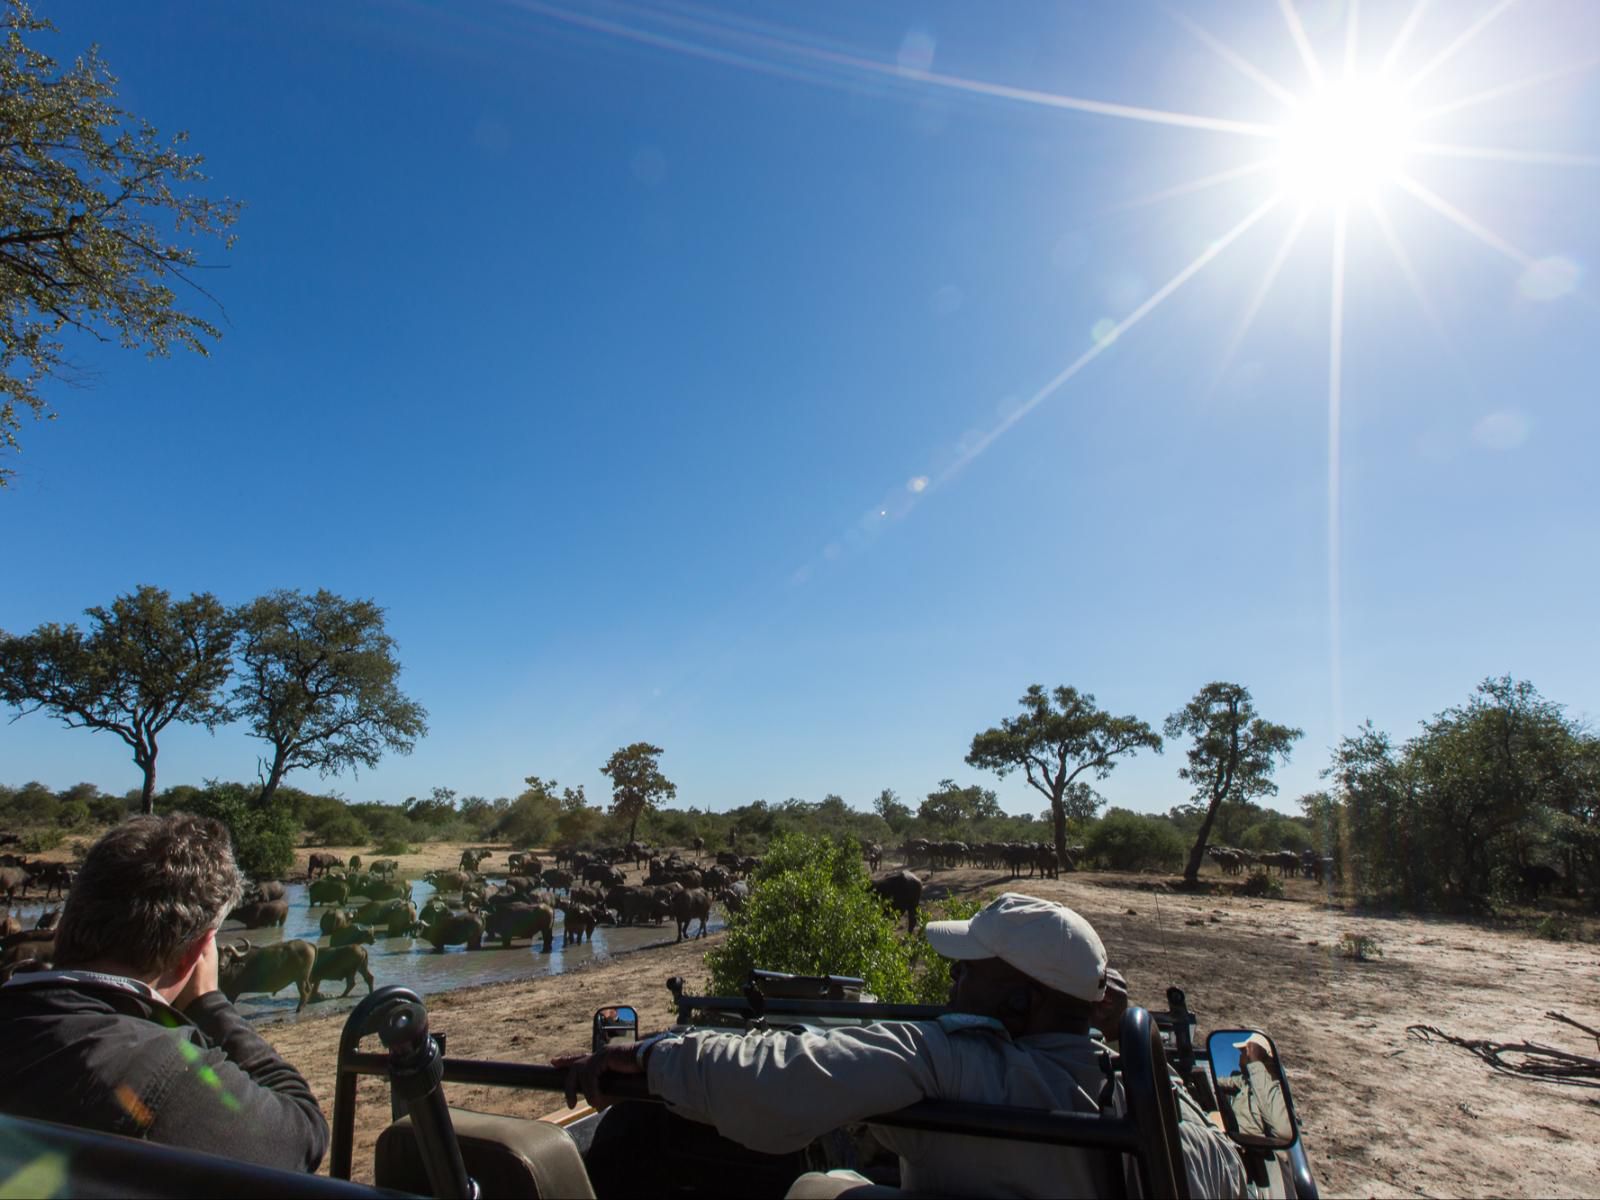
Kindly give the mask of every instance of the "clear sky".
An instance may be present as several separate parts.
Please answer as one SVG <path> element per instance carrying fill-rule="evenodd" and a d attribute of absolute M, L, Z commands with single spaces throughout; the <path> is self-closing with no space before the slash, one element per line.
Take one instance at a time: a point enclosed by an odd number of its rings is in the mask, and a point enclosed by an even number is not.
<path fill-rule="evenodd" d="M 1575 3 L 1319 4 L 1227 4 L 1139 5 L 469 3 L 41 3 L 62 58 L 97 40 L 132 112 L 191 135 L 219 189 L 247 201 L 236 246 L 205 279 L 225 307 L 226 334 L 211 356 L 158 360 L 82 346 L 93 386 L 51 391 L 60 419 L 26 427 L 14 488 L 0 496 L 0 628 L 70 620 L 142 582 L 239 602 L 272 588 L 325 588 L 385 605 L 409 693 L 429 708 L 431 732 L 412 755 L 327 783 L 352 798 L 397 800 L 441 784 L 465 794 L 514 795 L 530 772 L 608 794 L 598 767 L 617 745 L 653 740 L 682 803 L 715 807 L 836 792 L 860 807 L 886 785 L 915 800 L 944 778 L 983 779 L 961 762 L 973 733 L 1009 714 L 1028 683 L 1070 683 L 1155 724 L 1214 678 L 1245 683 L 1265 716 L 1304 728 L 1279 803 L 1315 787 L 1330 746 L 1364 717 L 1402 736 L 1492 673 L 1522 676 L 1578 714 L 1600 713 L 1598 488 L 1600 5 Z M 120 741 L 33 716 L 0 727 L 0 781 L 135 787 L 139 777 Z M 254 776 L 257 745 L 237 731 L 171 730 L 162 742 L 160 784 Z M 1183 798 L 1175 748 L 1123 765 L 1101 790 L 1115 803 L 1157 811 Z M 1043 807 L 1014 777 L 999 786 L 1008 809 Z"/>

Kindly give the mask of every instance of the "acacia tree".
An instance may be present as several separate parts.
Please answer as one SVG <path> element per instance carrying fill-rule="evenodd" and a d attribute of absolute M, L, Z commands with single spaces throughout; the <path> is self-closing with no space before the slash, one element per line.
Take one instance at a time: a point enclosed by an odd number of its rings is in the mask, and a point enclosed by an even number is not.
<path fill-rule="evenodd" d="M 1277 761 L 1287 761 L 1294 742 L 1302 736 L 1302 730 L 1268 722 L 1257 715 L 1249 691 L 1241 685 L 1216 681 L 1200 689 L 1184 707 L 1167 718 L 1164 731 L 1169 738 L 1191 737 L 1194 741 L 1187 753 L 1188 766 L 1179 769 L 1179 776 L 1194 786 L 1194 802 L 1206 810 L 1185 868 L 1185 881 L 1196 885 L 1211 828 L 1223 803 L 1244 803 L 1258 796 L 1276 794 L 1277 788 L 1270 777 Z"/>
<path fill-rule="evenodd" d="M 976 821 L 992 819 L 1004 815 L 995 792 L 975 785 L 960 787 L 951 779 L 940 780 L 938 788 L 926 796 L 917 813 L 918 819 L 931 825 L 947 828 L 957 828 Z"/>
<path fill-rule="evenodd" d="M 91 626 L 87 634 L 74 625 L 45 624 L 26 636 L 0 637 L 0 700 L 22 710 L 17 715 L 47 710 L 69 727 L 110 731 L 132 748 L 134 761 L 143 774 L 140 802 L 143 813 L 153 812 L 159 735 L 174 721 L 198 723 L 212 729 L 227 716 L 218 696 L 229 675 L 235 625 L 233 615 L 208 592 L 174 603 L 164 589 L 141 585 L 133 593 L 117 597 L 110 607 L 85 610 Z"/>
<path fill-rule="evenodd" d="M 600 771 L 612 779 L 613 799 L 611 813 L 629 822 L 628 841 L 635 841 L 638 821 L 645 812 L 655 811 L 659 802 L 676 796 L 676 786 L 659 772 L 658 760 L 664 749 L 645 742 L 636 742 L 614 752 Z"/>
<path fill-rule="evenodd" d="M 179 307 L 175 284 L 204 295 L 189 276 L 200 260 L 192 242 L 196 236 L 221 237 L 226 247 L 240 205 L 194 194 L 204 179 L 201 156 L 185 151 L 186 133 L 167 138 L 116 105 L 116 80 L 92 47 L 66 68 L 28 45 L 28 35 L 54 31 L 50 22 L 34 17 L 23 0 L 0 0 L 0 263 L 0 451 L 17 451 L 20 409 L 46 415 L 41 381 L 71 371 L 61 336 L 65 330 L 164 356 L 175 344 L 203 354 L 220 332 L 214 324 Z M 0 465 L 0 488 L 13 472 Z"/>
<path fill-rule="evenodd" d="M 971 766 L 991 770 L 1002 777 L 1021 767 L 1028 783 L 1049 800 L 1056 852 L 1063 864 L 1071 864 L 1066 843 L 1069 797 L 1081 802 L 1080 794 L 1070 791 L 1081 776 L 1090 773 L 1099 780 L 1109 776 L 1119 758 L 1146 748 L 1160 753 L 1163 739 L 1144 722 L 1131 715 L 1116 716 L 1096 706 L 1095 697 L 1069 686 L 1056 687 L 1052 694 L 1036 683 L 1021 697 L 1022 713 L 976 735 L 965 761 Z"/>
<path fill-rule="evenodd" d="M 312 595 L 280 589 L 239 608 L 238 684 L 230 695 L 229 716 L 247 722 L 250 735 L 269 743 L 272 756 L 261 761 L 257 806 L 267 805 L 288 770 L 315 768 L 324 776 L 376 765 L 385 750 L 406 754 L 426 732 L 426 710 L 399 690 L 395 643 L 385 630 L 383 609 L 370 600 L 348 600 L 322 589 Z"/>

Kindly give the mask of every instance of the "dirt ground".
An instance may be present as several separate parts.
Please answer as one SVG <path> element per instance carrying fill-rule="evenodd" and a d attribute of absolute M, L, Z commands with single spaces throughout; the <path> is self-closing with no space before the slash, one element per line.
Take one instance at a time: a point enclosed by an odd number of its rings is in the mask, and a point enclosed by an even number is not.
<path fill-rule="evenodd" d="M 1600 1091 L 1501 1076 L 1463 1049 L 1411 1038 L 1405 1026 L 1427 1023 L 1464 1037 L 1538 1041 L 1592 1054 L 1585 1035 L 1544 1018 L 1553 1008 L 1591 1026 L 1600 1025 L 1600 951 L 1591 943 L 1560 943 L 1450 919 L 1362 915 L 1302 900 L 1224 899 L 1153 890 L 1151 880 L 1089 873 L 1013 885 L 994 871 L 962 870 L 931 873 L 928 893 L 1019 890 L 1067 902 L 1093 920 L 1138 1003 L 1162 1009 L 1167 985 L 1183 987 L 1204 1031 L 1255 1026 L 1273 1035 L 1286 1064 L 1312 1165 L 1327 1195 L 1424 1196 L 1583 1196 L 1600 1192 Z M 606 1002 L 635 1004 L 645 1032 L 672 1023 L 666 977 L 684 974 L 693 990 L 704 989 L 702 957 L 709 941 L 641 950 L 568 974 L 459 991 L 430 1001 L 433 1026 L 448 1033 L 450 1054 L 540 1063 L 559 1052 L 586 1047 L 592 1011 Z M 334 1057 L 341 1021 L 317 1020 L 263 1028 L 265 1035 L 307 1073 L 320 1098 L 332 1102 Z M 537 1117 L 561 1106 L 552 1096 L 453 1086 L 448 1095 L 457 1106 Z M 356 1153 L 357 1174 L 370 1171 L 372 1142 L 389 1117 L 384 1085 L 364 1081 Z M 1366 962 L 1348 961 L 1336 951 L 1346 932 L 1373 937 L 1382 956 Z"/>

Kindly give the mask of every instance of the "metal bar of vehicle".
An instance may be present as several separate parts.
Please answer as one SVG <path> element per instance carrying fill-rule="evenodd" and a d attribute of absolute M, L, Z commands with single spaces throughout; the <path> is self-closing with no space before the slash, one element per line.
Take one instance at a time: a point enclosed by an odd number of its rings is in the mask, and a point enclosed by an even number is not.
<path fill-rule="evenodd" d="M 1177 1144 L 1177 1115 L 1157 1025 L 1146 1010 L 1132 1006 L 1125 1015 L 1121 1029 L 1123 1088 L 1129 1104 L 1125 1117 L 1037 1110 L 945 1100 L 928 1100 L 870 1119 L 870 1124 L 1092 1149 L 1131 1156 L 1138 1167 L 1142 1194 L 1153 1200 L 1188 1200 L 1188 1188 Z M 391 1056 L 358 1051 L 362 1031 L 382 1005 L 394 1002 L 389 989 L 379 989 L 352 1013 L 340 1042 L 330 1172 L 347 1179 L 352 1155 L 356 1079 L 361 1075 L 385 1075 L 392 1069 Z M 564 1092 L 567 1072 L 560 1068 L 521 1063 L 440 1058 L 432 1091 L 443 1109 L 441 1083 L 454 1082 Z M 641 1077 L 608 1077 L 602 1085 L 609 1094 L 628 1099 L 651 1099 Z M 819 1009 L 879 1007 L 818 1002 L 793 1002 L 813 1017 Z"/>

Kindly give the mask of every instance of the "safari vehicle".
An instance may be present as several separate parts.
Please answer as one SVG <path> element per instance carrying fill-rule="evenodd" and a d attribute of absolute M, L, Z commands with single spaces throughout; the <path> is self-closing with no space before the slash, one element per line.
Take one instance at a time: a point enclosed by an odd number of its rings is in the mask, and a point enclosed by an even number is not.
<path fill-rule="evenodd" d="M 456 1083 L 563 1092 L 566 1072 L 551 1066 L 450 1058 L 444 1035 L 431 1032 L 423 1000 L 408 989 L 390 986 L 375 991 L 351 1012 L 340 1039 L 328 1178 L 288 1174 L 209 1155 L 31 1121 L 0 1118 L 0 1180 L 16 1195 L 129 1196 L 247 1195 L 338 1196 L 414 1193 L 438 1197 L 783 1196 L 799 1174 L 848 1166 L 887 1186 L 898 1184 L 898 1163 L 874 1159 L 864 1130 L 840 1130 L 789 1156 L 755 1153 L 652 1103 L 641 1077 L 614 1077 L 606 1091 L 625 1100 L 601 1114 L 585 1110 L 561 1124 L 449 1108 L 444 1085 Z M 1124 1113 L 1086 1114 L 931 1100 L 872 1118 L 869 1124 L 1086 1148 L 1112 1156 L 1122 1192 L 1158 1199 L 1189 1196 L 1180 1149 L 1173 1076 L 1236 1142 L 1259 1196 L 1318 1196 L 1301 1142 L 1289 1090 L 1270 1039 L 1254 1030 L 1214 1030 L 1202 1051 L 1193 1044 L 1194 1020 L 1179 989 L 1171 988 L 1164 1014 L 1132 1006 L 1124 1016 L 1114 1066 L 1126 1098 Z M 939 1006 L 881 1004 L 862 994 L 860 979 L 754 973 L 740 998 L 685 995 L 682 979 L 669 979 L 680 1028 L 819 1029 L 887 1020 L 928 1020 L 944 1012 Z M 1242 1104 L 1218 1102 L 1250 1042 L 1265 1047 L 1289 1126 L 1241 1128 Z M 372 1188 L 351 1183 L 358 1078 L 367 1074 L 389 1079 L 393 1120 L 376 1145 Z M 640 1036 L 637 1010 L 619 1003 L 596 1011 L 592 1033 L 593 1047 Z M 384 1051 L 361 1050 L 363 1040 L 375 1034 Z"/>

